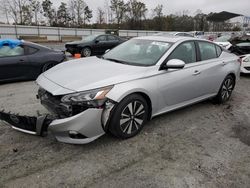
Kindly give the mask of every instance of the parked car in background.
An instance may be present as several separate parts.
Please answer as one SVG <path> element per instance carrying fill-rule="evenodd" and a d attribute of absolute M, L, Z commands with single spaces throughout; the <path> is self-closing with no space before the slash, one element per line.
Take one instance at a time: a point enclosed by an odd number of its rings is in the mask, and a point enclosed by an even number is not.
<path fill-rule="evenodd" d="M 250 54 L 250 42 L 242 42 L 238 43 L 234 45 L 233 44 L 229 50 L 231 52 L 237 55 L 245 55 Z"/>
<path fill-rule="evenodd" d="M 222 36 L 221 36 L 215 39 L 214 42 L 219 45 L 226 49 L 228 49 L 233 45 L 229 42 L 232 37 L 231 35 L 224 35 Z"/>
<path fill-rule="evenodd" d="M 158 115 L 211 98 L 219 103 L 223 103 L 229 100 L 239 76 L 240 70 L 240 64 L 239 57 L 224 50 L 220 46 L 208 41 L 194 38 L 180 37 L 170 37 L 149 36 L 131 39 L 111 50 L 101 57 L 92 57 L 73 60 L 59 65 L 51 69 L 40 75 L 37 81 L 40 88 L 38 94 L 42 104 L 53 114 L 54 119 L 47 121 L 46 126 L 40 121 L 47 118 L 40 118 L 36 121 L 34 121 L 34 116 L 30 122 L 39 122 L 38 123 L 29 125 L 29 132 L 38 135 L 47 128 L 52 132 L 59 141 L 74 144 L 82 144 L 90 142 L 108 132 L 119 138 L 124 139 L 132 137 L 138 134 L 149 120 Z M 0 112 L 0 117 L 11 123 L 19 130 L 26 132 L 27 126 L 25 127 L 20 123 L 13 123 L 10 116 L 6 113 Z M 21 119 L 17 114 L 13 120 Z"/>
<path fill-rule="evenodd" d="M 29 42 L 18 40 L 11 40 L 1 39 L 0 42 L 0 82 L 4 82 L 22 80 L 34 80 L 43 72 L 64 61 L 66 56 L 62 51 L 58 51 L 48 48 L 44 46 Z"/>
<path fill-rule="evenodd" d="M 83 40 L 79 41 L 70 42 L 65 44 L 66 51 L 72 54 L 73 55 L 77 53 L 81 54 L 82 57 L 88 57 L 94 55 L 100 55 L 104 54 L 106 50 L 111 49 L 118 45 L 122 43 L 126 40 L 115 35 L 105 34 L 103 35 L 91 35 L 84 38 Z"/>
<path fill-rule="evenodd" d="M 168 35 L 172 36 L 170 35 L 175 36 L 190 37 L 194 37 L 192 33 L 184 32 L 161 32 L 153 35 L 156 36 L 170 36 Z"/>
<path fill-rule="evenodd" d="M 241 73 L 248 74 L 250 73 L 250 54 L 245 55 L 241 56 L 242 61 L 241 68 Z"/>
<path fill-rule="evenodd" d="M 204 39 L 205 32 L 203 31 L 192 31 L 190 32 L 195 38 Z"/>

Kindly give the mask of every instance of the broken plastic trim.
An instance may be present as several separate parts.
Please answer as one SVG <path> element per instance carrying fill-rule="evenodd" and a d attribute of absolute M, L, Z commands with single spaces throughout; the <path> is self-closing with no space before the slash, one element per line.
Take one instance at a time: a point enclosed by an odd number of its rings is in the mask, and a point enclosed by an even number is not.
<path fill-rule="evenodd" d="M 41 116 L 41 115 L 37 117 L 33 116 L 22 116 L 18 114 L 7 113 L 3 111 L 0 111 L 0 120 L 2 120 L 8 123 L 12 126 L 13 129 L 26 133 L 41 136 L 43 136 L 45 132 L 47 132 L 49 124 L 55 119 L 55 118 L 50 115 L 45 115 Z"/>
<path fill-rule="evenodd" d="M 115 106 L 116 103 L 113 101 L 111 101 L 110 99 L 106 101 L 104 107 L 101 119 L 103 130 L 106 132 L 108 130 L 108 126 L 107 126 L 109 123 L 112 111 Z"/>

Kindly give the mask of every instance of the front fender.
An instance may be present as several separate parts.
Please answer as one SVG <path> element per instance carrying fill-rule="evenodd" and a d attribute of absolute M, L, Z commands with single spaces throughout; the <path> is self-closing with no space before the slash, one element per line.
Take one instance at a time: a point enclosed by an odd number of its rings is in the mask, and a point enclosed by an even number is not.
<path fill-rule="evenodd" d="M 139 80 L 137 80 L 132 82 L 126 83 L 128 82 L 115 85 L 110 92 L 106 95 L 107 97 L 108 98 L 118 103 L 127 96 L 134 93 L 142 93 L 148 96 L 151 101 L 152 106 L 152 114 L 153 114 L 157 111 L 158 101 L 158 92 L 157 85 L 159 84 L 154 83 L 154 79 L 149 82 L 143 79 Z"/>

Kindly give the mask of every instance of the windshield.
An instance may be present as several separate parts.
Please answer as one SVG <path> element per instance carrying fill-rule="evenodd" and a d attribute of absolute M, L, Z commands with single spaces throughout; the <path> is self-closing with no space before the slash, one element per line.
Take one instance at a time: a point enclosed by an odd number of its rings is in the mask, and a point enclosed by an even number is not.
<path fill-rule="evenodd" d="M 224 35 L 226 36 L 222 36 L 216 39 L 215 38 L 215 42 L 228 42 L 231 37 L 230 35 Z"/>
<path fill-rule="evenodd" d="M 150 40 L 136 39 L 132 39 L 118 46 L 103 56 L 103 58 L 109 60 L 114 61 L 119 63 L 123 63 L 133 65 L 144 66 L 148 66 L 155 65 L 157 62 L 170 47 L 173 44 L 166 42 Z"/>

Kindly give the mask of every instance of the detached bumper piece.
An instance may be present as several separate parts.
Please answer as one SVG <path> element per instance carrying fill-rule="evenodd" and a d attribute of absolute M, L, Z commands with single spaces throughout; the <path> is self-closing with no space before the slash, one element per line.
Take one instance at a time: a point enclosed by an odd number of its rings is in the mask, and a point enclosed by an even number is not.
<path fill-rule="evenodd" d="M 16 114 L 7 113 L 3 111 L 0 111 L 0 120 L 2 120 L 10 124 L 11 124 L 12 128 L 25 133 L 41 136 L 43 136 L 45 132 L 47 132 L 49 124 L 53 121 L 54 118 L 52 116 L 48 115 L 40 116 L 36 117 L 28 116 L 23 116 Z"/>

